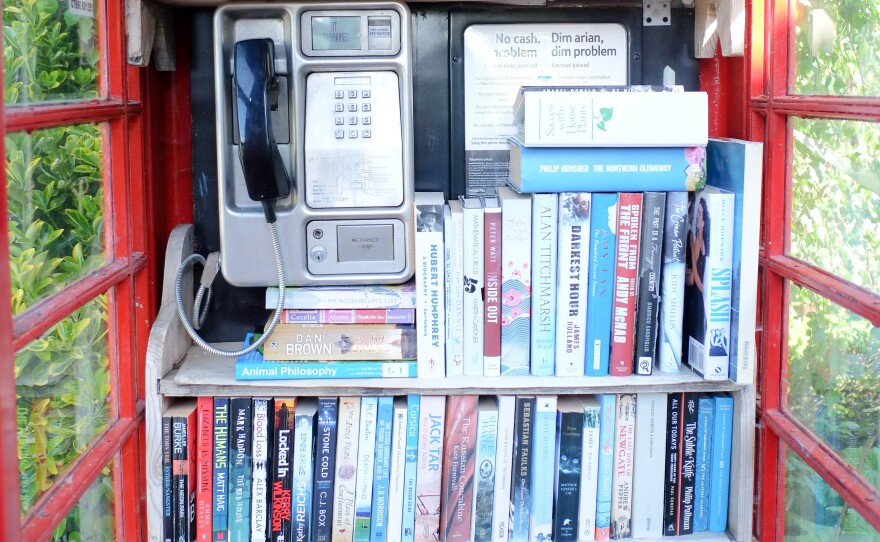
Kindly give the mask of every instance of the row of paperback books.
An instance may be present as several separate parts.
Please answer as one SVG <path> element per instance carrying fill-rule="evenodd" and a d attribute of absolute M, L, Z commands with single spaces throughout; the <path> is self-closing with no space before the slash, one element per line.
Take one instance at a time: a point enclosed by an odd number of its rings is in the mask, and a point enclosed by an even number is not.
<path fill-rule="evenodd" d="M 178 400 L 163 415 L 164 540 L 168 541 L 383 541 L 565 541 L 646 538 L 726 530 L 733 409 L 733 400 L 726 394 L 672 393 L 590 395 L 337 397 L 297 398 L 204 397 Z"/>

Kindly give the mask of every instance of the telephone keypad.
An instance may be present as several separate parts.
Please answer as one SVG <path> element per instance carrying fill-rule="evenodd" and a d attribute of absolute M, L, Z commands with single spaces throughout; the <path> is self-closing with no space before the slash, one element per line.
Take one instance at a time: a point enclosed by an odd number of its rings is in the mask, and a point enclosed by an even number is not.
<path fill-rule="evenodd" d="M 370 99 L 372 95 L 371 90 L 367 89 L 359 90 L 334 90 L 334 98 L 341 99 L 349 98 L 344 102 L 338 102 L 334 103 L 334 112 L 344 112 L 355 113 L 359 111 L 366 113 L 372 112 L 372 103 L 367 101 L 349 101 L 347 100 Z M 336 126 L 347 125 L 355 126 L 359 124 L 367 126 L 372 124 L 372 117 L 368 115 L 359 117 L 352 115 L 348 117 L 347 123 L 345 117 L 335 116 L 334 121 Z M 349 130 L 347 134 L 344 130 L 336 130 L 334 133 L 336 139 L 355 139 L 359 138 L 367 139 L 371 138 L 372 134 L 371 130 L 366 129 L 359 132 L 356 130 Z"/>

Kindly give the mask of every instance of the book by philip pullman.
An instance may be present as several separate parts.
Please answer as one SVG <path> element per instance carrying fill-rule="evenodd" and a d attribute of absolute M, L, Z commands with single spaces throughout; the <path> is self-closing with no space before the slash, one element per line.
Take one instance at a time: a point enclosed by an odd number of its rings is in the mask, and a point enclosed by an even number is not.
<path fill-rule="evenodd" d="M 414 325 L 400 324 L 279 324 L 272 332 L 263 349 L 264 360 L 288 361 L 297 360 L 307 361 L 312 360 L 407 360 L 416 358 L 416 330 Z"/>

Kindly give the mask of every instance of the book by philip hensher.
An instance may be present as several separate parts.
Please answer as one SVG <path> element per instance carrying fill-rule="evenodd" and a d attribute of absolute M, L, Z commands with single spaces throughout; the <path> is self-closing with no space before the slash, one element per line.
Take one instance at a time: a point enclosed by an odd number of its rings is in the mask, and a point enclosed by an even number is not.
<path fill-rule="evenodd" d="M 396 285 L 322 286 L 289 287 L 285 288 L 285 298 L 284 309 L 360 309 L 364 308 L 377 309 L 399 308 L 416 309 L 416 293 L 414 279 L 405 283 Z M 266 291 L 265 309 L 275 309 L 278 301 L 278 287 L 269 287 Z"/>
<path fill-rule="evenodd" d="M 657 366 L 660 372 L 678 372 L 682 367 L 682 343 L 684 303 L 685 269 L 685 259 L 687 236 L 688 192 L 667 192 L 666 212 L 664 221 L 663 258 L 661 274 L 659 329 L 657 352 Z"/>
<path fill-rule="evenodd" d="M 590 193 L 565 192 L 559 195 L 557 294 L 555 376 L 583 376 L 585 370 L 584 363 L 586 355 L 585 335 L 587 320 L 588 283 L 587 279 L 589 270 L 591 197 Z"/>
<path fill-rule="evenodd" d="M 264 360 L 285 361 L 370 360 L 403 360 L 416 359 L 417 349 L 417 326 L 406 324 L 278 324 L 262 347 Z M 421 353 L 422 349 L 420 345 L 417 352 Z"/>
<path fill-rule="evenodd" d="M 636 394 L 619 394 L 617 400 L 617 414 L 615 423 L 614 454 L 613 460 L 614 464 L 612 479 L 611 539 L 617 540 L 632 537 L 632 499 L 634 436 L 636 417 Z"/>
<path fill-rule="evenodd" d="M 456 199 L 448 201 L 445 209 L 449 211 L 449 218 L 444 218 L 445 244 L 447 257 L 446 322 L 446 376 L 463 375 L 463 331 L 464 327 L 463 314 L 463 254 L 464 240 L 461 202 Z"/>
<path fill-rule="evenodd" d="M 420 410 L 421 396 L 409 393 L 406 398 L 407 415 L 406 428 L 404 475 L 404 486 L 401 535 L 402 542 L 413 542 L 415 533 L 415 522 L 417 491 L 416 482 L 418 467 L 420 420 Z"/>
<path fill-rule="evenodd" d="M 709 523 L 708 530 L 712 532 L 725 532 L 727 528 L 730 475 L 734 404 L 733 398 L 725 393 L 714 396 L 715 406 L 715 417 L 713 431 L 713 439 L 711 456 L 710 475 L 711 479 L 709 483 L 710 492 L 709 515 Z"/>
<path fill-rule="evenodd" d="M 450 395 L 446 401 L 442 470 L 443 474 L 440 519 L 440 539 L 448 542 L 472 540 L 471 530 L 473 509 L 476 441 L 477 434 L 479 397 L 475 395 Z"/>
<path fill-rule="evenodd" d="M 498 198 L 494 196 L 486 196 L 484 200 L 484 282 L 483 298 L 484 314 L 484 323 L 483 340 L 484 362 L 483 375 L 488 376 L 499 376 L 501 372 L 501 279 L 502 263 L 501 259 L 502 229 L 501 207 Z"/>
<path fill-rule="evenodd" d="M 294 417 L 293 468 L 293 479 L 291 501 L 291 512 L 292 518 L 290 540 L 297 542 L 310 542 L 312 538 L 312 516 L 314 473 L 314 436 L 315 420 L 317 413 L 317 399 L 310 397 L 298 399 L 295 406 Z"/>
<path fill-rule="evenodd" d="M 385 542 L 388 530 L 389 498 L 389 491 L 392 445 L 392 432 L 394 420 L 394 397 L 384 396 L 378 398 L 378 403 L 376 419 L 376 431 L 375 462 L 373 474 L 373 498 L 370 523 L 370 540 L 374 542 Z"/>
<path fill-rule="evenodd" d="M 341 542 L 352 542 L 354 537 L 356 476 L 357 470 L 361 401 L 361 397 L 339 397 L 338 409 L 336 459 L 333 490 L 332 521 L 332 528 L 331 540 Z"/>
<path fill-rule="evenodd" d="M 639 392 L 637 396 L 636 407 L 634 464 L 632 522 L 632 534 L 634 538 L 660 537 L 663 533 L 663 493 L 658 489 L 663 487 L 666 447 L 666 420 L 667 394 L 660 392 Z"/>
<path fill-rule="evenodd" d="M 270 475 L 270 505 L 269 538 L 270 542 L 287 542 L 291 539 L 292 501 L 294 457 L 292 446 L 294 442 L 294 421 L 296 402 L 296 398 L 274 398 L 273 416 L 272 461 Z"/>
<path fill-rule="evenodd" d="M 498 197 L 501 203 L 502 226 L 501 263 L 501 375 L 527 375 L 530 371 L 531 284 L 532 278 L 531 260 L 532 252 L 532 199 L 530 195 L 517 193 L 507 186 L 497 187 Z"/>
<path fill-rule="evenodd" d="M 269 479 L 269 457 L 270 435 L 272 431 L 270 413 L 274 416 L 274 408 L 272 399 L 264 398 L 253 398 L 253 423 L 252 464 L 253 464 L 251 506 L 251 542 L 265 541 L 269 530 L 269 508 L 270 504 Z"/>
<path fill-rule="evenodd" d="M 609 374 L 616 376 L 627 376 L 633 373 L 633 363 L 636 301 L 638 289 L 638 269 L 641 227 L 640 227 L 643 193 L 619 193 L 617 229 L 612 329 L 609 368 Z"/>
<path fill-rule="evenodd" d="M 443 211 L 445 200 L 443 192 L 416 192 L 414 205 L 416 226 L 415 236 L 415 258 L 414 262 L 417 308 L 416 336 L 418 345 L 419 376 L 424 378 L 443 377 L 445 373 L 445 294 L 445 260 Z M 414 347 L 411 354 L 417 354 Z"/>
<path fill-rule="evenodd" d="M 474 503 L 472 519 L 473 542 L 492 542 L 493 511 L 495 492 L 497 443 L 498 435 L 498 406 L 493 398 L 488 396 L 480 396 L 478 404 L 476 450 L 474 477 Z"/>
<path fill-rule="evenodd" d="M 482 376 L 484 365 L 483 339 L 484 335 L 484 309 L 483 300 L 484 278 L 484 213 L 482 200 L 477 197 L 459 198 L 462 204 L 464 241 L 462 250 L 463 258 L 463 374 L 469 376 Z"/>
<path fill-rule="evenodd" d="M 370 540 L 372 510 L 374 473 L 375 465 L 376 431 L 378 400 L 376 396 L 361 398 L 361 405 L 355 499 L 355 529 L 354 538 L 355 542 L 366 542 Z"/>
<path fill-rule="evenodd" d="M 496 449 L 494 498 L 492 528 L 492 542 L 505 542 L 509 541 L 512 482 L 513 456 L 516 408 L 516 397 L 509 395 L 500 395 L 495 397 L 498 410 L 498 423 Z"/>
<path fill-rule="evenodd" d="M 663 507 L 663 536 L 673 536 L 678 535 L 679 487 L 681 433 L 681 425 L 683 393 L 677 392 L 668 394 L 667 403 L 667 433 L 666 444 Z"/>
<path fill-rule="evenodd" d="M 440 539 L 440 522 L 442 483 L 443 433 L 445 424 L 445 396 L 423 395 L 420 399 L 418 433 L 418 454 L 416 479 L 415 522 L 415 542 L 435 542 Z"/>
<path fill-rule="evenodd" d="M 531 459 L 530 482 L 529 541 L 553 540 L 553 510 L 555 461 L 557 397 L 553 395 L 540 395 L 535 398 L 535 402 Z"/>
<path fill-rule="evenodd" d="M 579 503 L 582 471 L 584 467 L 582 454 L 584 422 L 584 406 L 576 396 L 559 396 L 557 402 L 556 435 L 555 451 L 556 455 L 556 463 L 553 516 L 553 540 L 557 542 L 574 542 L 578 541 L 579 513 Z"/>
<path fill-rule="evenodd" d="M 564 192 L 665 191 L 692 191 L 701 189 L 706 183 L 705 147 L 656 147 L 634 148 L 588 147 L 527 147 L 512 136 L 509 140 L 510 163 L 508 183 L 516 190 L 523 193 Z"/>
<path fill-rule="evenodd" d="M 387 504 L 387 515 L 385 533 L 385 542 L 402 542 L 402 532 L 405 484 L 406 449 L 407 429 L 407 397 L 399 396 L 393 399 L 393 408 L 389 473 L 389 484 Z"/>
<path fill-rule="evenodd" d="M 510 503 L 510 542 L 527 542 L 529 538 L 529 531 L 531 500 L 531 493 L 530 480 L 532 465 L 532 442 L 534 435 L 535 396 L 516 396 L 512 463 Z"/>
<path fill-rule="evenodd" d="M 196 479 L 195 485 L 196 489 L 195 527 L 197 541 L 212 541 L 212 531 L 213 493 L 212 489 L 213 475 L 213 428 L 214 424 L 213 415 L 213 397 L 202 396 L 197 399 L 197 421 L 198 435 L 195 453 L 197 462 Z"/>
<path fill-rule="evenodd" d="M 604 394 L 596 396 L 600 407 L 599 447 L 596 502 L 596 517 L 595 540 L 610 540 L 611 530 L 612 484 L 614 461 L 614 444 L 617 398 L 615 394 Z"/>
<path fill-rule="evenodd" d="M 600 443 L 600 426 L 602 411 L 596 396 L 579 396 L 583 409 L 583 436 L 581 452 L 582 454 L 577 533 L 579 541 L 595 540 L 596 536 L 597 501 Z"/>
<path fill-rule="evenodd" d="M 588 302 L 586 336 L 585 375 L 590 376 L 607 376 L 609 371 L 610 347 L 613 307 L 616 251 L 618 193 L 595 193 L 592 199 L 590 230 L 590 254 L 588 284 Z"/>
<path fill-rule="evenodd" d="M 697 419 L 697 442 L 695 488 L 694 493 L 694 507 L 693 532 L 700 532 L 708 530 L 709 512 L 709 501 L 711 457 L 714 421 L 714 398 L 709 395 L 701 395 L 698 400 Z"/>
<path fill-rule="evenodd" d="M 658 320 L 660 297 L 660 285 L 662 265 L 661 256 L 666 199 L 666 192 L 645 192 L 643 197 L 638 270 L 639 276 L 638 285 L 634 349 L 634 373 L 641 375 L 650 375 L 653 371 L 656 353 L 657 338 L 659 325 Z"/>
<path fill-rule="evenodd" d="M 253 467 L 252 456 L 253 414 L 252 397 L 232 397 L 230 401 L 230 436 L 229 491 L 229 540 L 233 542 L 250 542 L 252 479 L 252 471 Z"/>
<path fill-rule="evenodd" d="M 332 534 L 333 504 L 333 499 L 337 437 L 338 401 L 337 397 L 322 397 L 318 399 L 315 456 L 316 456 L 314 478 L 312 534 L 315 542 L 330 542 Z"/>
<path fill-rule="evenodd" d="M 228 488 L 229 466 L 229 397 L 213 397 L 214 414 L 213 479 L 212 483 L 213 499 L 213 542 L 223 542 L 227 541 L 228 515 L 228 497 L 227 492 Z"/>
<path fill-rule="evenodd" d="M 348 324 L 415 324 L 415 310 L 391 308 L 385 309 L 368 309 L 283 309 L 280 323 L 289 324 L 297 323 Z"/>
<path fill-rule="evenodd" d="M 537 376 L 550 376 L 554 374 L 555 368 L 556 308 L 556 294 L 558 226 L 558 206 L 559 200 L 557 194 L 546 194 L 532 194 L 531 294 L 530 363 L 530 373 Z"/>

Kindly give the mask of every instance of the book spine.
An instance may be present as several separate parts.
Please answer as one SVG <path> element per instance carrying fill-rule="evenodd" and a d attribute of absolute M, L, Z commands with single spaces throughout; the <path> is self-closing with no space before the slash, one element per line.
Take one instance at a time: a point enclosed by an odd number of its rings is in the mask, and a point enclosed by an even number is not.
<path fill-rule="evenodd" d="M 636 298 L 638 290 L 638 272 L 640 225 L 642 202 L 642 193 L 619 193 L 619 200 L 617 230 L 617 245 L 615 265 L 615 277 L 613 311 L 613 321 L 609 373 L 615 376 L 627 376 L 633 373 L 633 364 Z"/>
<path fill-rule="evenodd" d="M 515 434 L 515 414 L 516 408 L 514 396 L 505 395 L 495 397 L 498 413 L 498 421 L 495 468 L 495 480 L 492 523 L 492 542 L 504 542 L 508 541 L 510 526 L 510 514 L 512 486 L 513 452 Z"/>
<path fill-rule="evenodd" d="M 498 189 L 501 196 L 502 235 L 501 248 L 501 375 L 526 375 L 530 373 L 531 283 L 532 203 L 530 196 L 518 196 L 509 188 L 503 187 Z"/>
<path fill-rule="evenodd" d="M 533 286 L 531 299 L 530 360 L 530 373 L 537 376 L 552 376 L 555 371 L 556 303 L 556 293 L 558 226 L 558 196 L 554 194 L 532 194 L 532 205 L 531 282 Z"/>
<path fill-rule="evenodd" d="M 696 468 L 694 500 L 693 532 L 702 532 L 708 530 L 709 510 L 709 491 L 711 458 L 714 420 L 714 400 L 710 395 L 699 396 L 698 404 Z"/>
<path fill-rule="evenodd" d="M 418 445 L 418 460 L 416 480 L 415 537 L 416 542 L 435 542 L 439 536 L 440 524 L 440 506 L 442 487 L 443 432 L 445 423 L 445 396 L 422 396 L 420 402 Z"/>
<path fill-rule="evenodd" d="M 312 513 L 313 497 L 312 490 L 314 482 L 313 473 L 313 455 L 314 433 L 316 410 L 315 401 L 310 398 L 300 400 L 295 411 L 294 428 L 293 475 L 293 492 L 291 496 L 291 534 L 289 539 L 298 542 L 310 542 L 312 538 Z"/>
<path fill-rule="evenodd" d="M 253 439 L 252 458 L 253 464 L 251 510 L 251 542 L 265 542 L 269 521 L 268 465 L 269 457 L 269 433 L 271 429 L 269 415 L 271 399 L 255 398 L 253 402 Z"/>
<path fill-rule="evenodd" d="M 557 396 L 537 396 L 535 402 L 533 431 L 534 435 L 532 441 L 530 481 L 529 538 L 530 542 L 539 542 L 553 539 L 553 513 L 555 468 L 556 420 Z"/>
<path fill-rule="evenodd" d="M 402 524 L 404 501 L 406 450 L 407 422 L 407 406 L 405 397 L 395 397 L 393 403 L 393 413 L 391 433 L 391 443 L 386 528 L 386 542 L 402 542 Z"/>
<path fill-rule="evenodd" d="M 610 346 L 613 310 L 616 251 L 616 228 L 618 204 L 618 195 L 614 193 L 595 193 L 592 200 L 590 231 L 590 266 L 588 282 L 588 314 L 586 336 L 586 353 L 585 374 L 589 376 L 607 376 L 609 371 Z"/>
<path fill-rule="evenodd" d="M 286 287 L 285 293 L 284 309 L 384 309 L 391 308 L 416 309 L 416 293 L 413 281 L 401 285 L 379 286 L 306 287 Z M 265 305 L 265 309 L 276 309 L 279 291 L 277 287 L 267 287 Z"/>
<path fill-rule="evenodd" d="M 338 415 L 336 459 L 334 478 L 334 492 L 332 509 L 333 527 L 331 538 L 334 542 L 352 542 L 353 538 L 355 515 L 355 478 L 357 470 L 361 401 L 360 397 L 343 397 L 339 398 Z"/>
<path fill-rule="evenodd" d="M 447 376 L 463 374 L 463 333 L 464 329 L 463 310 L 464 281 L 463 268 L 464 237 L 461 205 L 458 200 L 452 200 L 447 204 L 450 211 L 450 219 L 445 223 L 447 232 L 452 232 L 451 239 L 447 236 L 447 245 L 451 242 L 451 246 L 447 253 L 449 273 L 446 301 L 447 305 L 446 318 L 446 372 Z"/>
<path fill-rule="evenodd" d="M 495 491 L 498 419 L 498 409 L 491 397 L 480 397 L 479 404 L 478 423 L 476 444 L 474 502 L 472 518 L 473 541 L 478 542 L 492 542 L 493 511 Z"/>
<path fill-rule="evenodd" d="M 614 463 L 614 443 L 616 412 L 616 395 L 611 394 L 597 395 L 600 406 L 599 448 L 597 482 L 596 505 L 596 519 L 595 540 L 610 540 L 611 529 L 612 483 Z"/>
<path fill-rule="evenodd" d="M 420 396 L 412 394 L 407 396 L 407 420 L 405 446 L 404 485 L 401 537 L 404 542 L 413 542 L 415 533 L 415 521 L 417 489 L 416 485 L 417 481 L 419 446 L 420 420 Z"/>
<path fill-rule="evenodd" d="M 662 493 L 658 492 L 658 488 L 663 487 L 663 480 L 665 464 L 665 450 L 667 393 L 638 393 L 636 401 L 635 440 L 634 465 L 638 476 L 634 477 L 633 483 L 632 534 L 634 538 L 662 537 L 663 507 Z"/>
<path fill-rule="evenodd" d="M 667 428 L 663 507 L 663 536 L 674 536 L 678 534 L 679 486 L 680 456 L 679 452 L 681 444 L 681 422 L 683 393 L 669 393 L 667 401 Z"/>
<path fill-rule="evenodd" d="M 389 501 L 389 491 L 392 445 L 392 434 L 394 419 L 394 397 L 385 396 L 378 399 L 376 427 L 375 465 L 373 475 L 373 500 L 371 514 L 371 526 L 370 539 L 374 542 L 385 542 L 388 529 Z"/>
<path fill-rule="evenodd" d="M 443 377 L 445 373 L 445 276 L 444 227 L 442 210 L 444 203 L 443 193 L 423 193 L 417 193 L 415 208 L 417 226 L 415 236 L 415 264 L 417 303 L 417 331 L 419 376 L 425 378 Z M 432 221 L 422 220 L 422 216 L 432 216 L 436 219 Z"/>
<path fill-rule="evenodd" d="M 658 323 L 662 241 L 666 199 L 666 194 L 662 192 L 647 192 L 643 196 L 642 220 L 640 238 L 641 245 L 639 250 L 640 260 L 638 266 L 639 271 L 635 333 L 635 373 L 641 375 L 651 375 L 654 366 L 659 322 Z"/>
<path fill-rule="evenodd" d="M 212 541 L 213 513 L 212 471 L 213 457 L 213 397 L 199 397 L 197 401 L 197 416 L 198 438 L 195 451 L 197 455 L 196 498 L 196 541 Z"/>
<path fill-rule="evenodd" d="M 237 361 L 235 368 L 236 380 L 248 381 L 263 380 L 296 380 L 329 379 L 390 378 L 413 378 L 417 376 L 417 362 L 408 360 L 402 361 L 349 361 L 327 362 L 323 361 L 303 362 L 249 362 Z"/>
<path fill-rule="evenodd" d="M 421 333 L 423 326 L 385 324 L 280 324 L 273 330 L 263 348 L 263 360 L 284 361 L 295 360 L 310 361 L 333 360 L 389 360 L 416 359 L 416 332 Z M 438 335 L 432 339 L 442 345 L 442 335 Z M 441 313 L 443 307 L 437 307 L 437 314 Z M 422 345 L 426 339 L 420 339 L 418 344 Z"/>
<path fill-rule="evenodd" d="M 617 413 L 615 425 L 614 452 L 614 466 L 612 478 L 612 485 L 611 538 L 617 540 L 631 537 L 632 513 L 632 494 L 634 443 L 634 436 L 636 417 L 636 394 L 619 394 L 617 401 Z"/>
<path fill-rule="evenodd" d="M 496 205 L 492 206 L 487 205 L 484 210 L 484 286 L 485 284 L 483 350 L 484 356 L 483 375 L 488 376 L 497 376 L 501 374 L 501 279 L 502 265 L 501 261 L 502 239 L 502 225 L 501 208 Z"/>
<path fill-rule="evenodd" d="M 694 495 L 696 468 L 697 428 L 697 394 L 692 392 L 684 393 L 681 418 L 681 443 L 679 450 L 680 473 L 679 478 L 679 535 L 693 534 Z"/>
<path fill-rule="evenodd" d="M 708 530 L 714 532 L 725 532 L 727 527 L 730 473 L 734 404 L 732 398 L 728 395 L 719 395 L 714 398 L 715 402 L 715 418 L 713 430 L 712 456 L 710 472 L 711 479 L 709 484 L 710 490 L 709 525 Z"/>
<path fill-rule="evenodd" d="M 600 437 L 602 412 L 599 402 L 593 397 L 588 397 L 583 400 L 584 409 L 581 472 L 581 481 L 578 517 L 578 541 L 585 541 L 594 540 L 596 536 L 597 501 L 600 445 Z"/>
<path fill-rule="evenodd" d="M 510 542 L 527 542 L 529 538 L 529 514 L 531 506 L 530 477 L 532 466 L 532 446 L 535 403 L 535 396 L 516 396 L 513 448 L 513 457 L 510 506 Z"/>
<path fill-rule="evenodd" d="M 213 408 L 214 412 L 213 419 L 214 426 L 213 431 L 213 440 L 212 501 L 213 505 L 212 518 L 212 541 L 217 542 L 223 542 L 227 541 L 228 517 L 228 490 L 229 468 L 229 399 L 225 397 L 214 397 L 213 402 Z"/>
<path fill-rule="evenodd" d="M 681 369 L 685 274 L 685 258 L 687 238 L 687 224 L 688 192 L 668 192 L 664 224 L 663 255 L 661 278 L 660 325 L 658 343 L 658 369 L 662 372 L 676 372 Z"/>
<path fill-rule="evenodd" d="M 163 494 L 163 535 L 165 542 L 170 542 L 174 540 L 174 520 L 176 508 L 174 501 L 174 488 L 172 450 L 172 420 L 170 416 L 163 416 L 162 421 L 162 472 Z"/>
<path fill-rule="evenodd" d="M 235 397 L 230 400 L 230 447 L 229 490 L 229 539 L 233 542 L 245 542 L 250 540 L 251 485 L 252 477 L 252 447 L 253 413 L 251 399 L 247 397 Z"/>
<path fill-rule="evenodd" d="M 441 502 L 440 537 L 447 542 L 472 540 L 471 531 L 473 499 L 474 468 L 478 405 L 479 397 L 474 395 L 452 395 L 446 399 L 446 421 L 443 447 L 444 451 L 442 467 L 443 475 Z"/>
<path fill-rule="evenodd" d="M 559 195 L 558 253 L 557 284 L 557 301 L 555 371 L 556 376 L 584 376 L 586 354 L 585 331 L 587 320 L 587 277 L 589 269 L 589 235 L 591 199 L 591 193 L 567 192 Z"/>
<path fill-rule="evenodd" d="M 415 310 L 411 309 L 284 309 L 282 315 L 280 323 L 287 324 L 410 324 L 415 324 Z"/>
<path fill-rule="evenodd" d="M 463 233 L 464 237 L 463 254 L 463 374 L 471 376 L 483 376 L 484 352 L 483 346 L 484 336 L 484 310 L 483 305 L 484 271 L 484 213 L 482 208 L 474 208 L 464 207 L 463 212 Z"/>
<path fill-rule="evenodd" d="M 173 530 L 175 542 L 188 542 L 188 498 L 186 490 L 188 483 L 187 479 L 189 470 L 187 459 L 188 450 L 186 445 L 187 435 L 186 418 L 176 416 L 171 419 L 172 445 L 172 482 L 174 495 Z"/>
<path fill-rule="evenodd" d="M 555 481 L 553 540 L 557 542 L 574 542 L 578 541 L 579 515 L 579 506 L 582 474 L 586 466 L 583 462 L 584 411 L 564 412 L 560 410 L 557 414 L 556 470 Z"/>
<path fill-rule="evenodd" d="M 368 542 L 370 539 L 374 476 L 376 443 L 376 432 L 378 401 L 378 397 L 362 397 L 361 406 L 356 482 L 355 505 L 355 529 L 354 538 L 355 542 Z"/>
<path fill-rule="evenodd" d="M 336 454 L 337 445 L 338 400 L 334 397 L 323 397 L 318 400 L 317 412 L 318 416 L 315 453 L 316 457 L 314 478 L 312 534 L 315 542 L 330 542 L 332 534 L 333 504 Z"/>
<path fill-rule="evenodd" d="M 292 515 L 292 494 L 293 482 L 292 461 L 293 457 L 292 448 L 294 442 L 293 423 L 296 399 L 278 398 L 274 400 L 272 432 L 272 467 L 270 473 L 270 503 L 269 538 L 271 542 L 286 542 L 290 539 Z"/>

